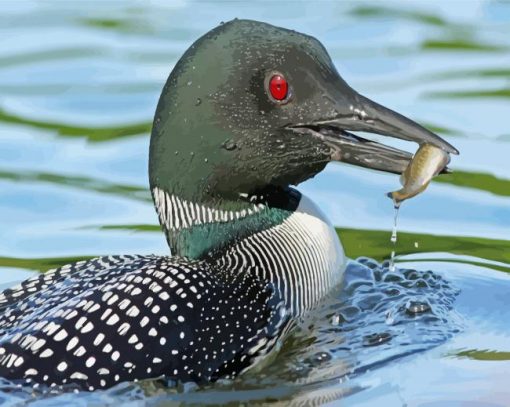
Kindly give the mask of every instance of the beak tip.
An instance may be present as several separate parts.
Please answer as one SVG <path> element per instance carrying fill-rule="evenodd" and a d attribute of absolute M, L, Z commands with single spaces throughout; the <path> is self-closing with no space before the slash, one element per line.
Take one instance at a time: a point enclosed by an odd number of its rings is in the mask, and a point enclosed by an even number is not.
<path fill-rule="evenodd" d="M 438 136 L 434 134 L 434 136 L 435 136 L 439 139 L 441 146 L 437 145 L 437 146 L 441 148 L 445 151 L 450 154 L 457 155 L 459 155 L 459 150 L 456 148 L 451 144 Z"/>
<path fill-rule="evenodd" d="M 454 155 L 458 155 L 460 154 L 459 150 L 454 147 L 450 145 L 449 146 L 449 150 L 447 150 L 447 152 Z"/>

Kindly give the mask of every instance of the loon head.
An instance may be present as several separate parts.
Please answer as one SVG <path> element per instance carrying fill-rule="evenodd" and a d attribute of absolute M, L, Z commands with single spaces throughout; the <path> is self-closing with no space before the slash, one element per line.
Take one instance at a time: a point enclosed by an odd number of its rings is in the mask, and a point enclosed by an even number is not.
<path fill-rule="evenodd" d="M 215 28 L 196 41 L 184 54 L 173 69 L 163 89 L 155 115 L 151 138 L 149 166 L 151 187 L 192 202 L 204 203 L 231 202 L 269 188 L 284 188 L 290 185 L 296 185 L 320 172 L 330 161 L 341 161 L 356 165 L 393 173 L 402 173 L 412 156 L 406 152 L 358 137 L 348 131 L 366 131 L 420 143 L 430 143 L 450 153 L 457 153 L 456 149 L 439 137 L 411 120 L 360 95 L 342 79 L 323 45 L 313 37 L 257 21 L 234 20 Z"/>

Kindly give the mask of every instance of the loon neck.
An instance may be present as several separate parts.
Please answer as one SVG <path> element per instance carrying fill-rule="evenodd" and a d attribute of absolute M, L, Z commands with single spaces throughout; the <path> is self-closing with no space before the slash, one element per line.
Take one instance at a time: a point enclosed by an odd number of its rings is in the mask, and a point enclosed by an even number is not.
<path fill-rule="evenodd" d="M 156 186 L 152 191 L 155 206 L 159 217 L 160 223 L 165 233 L 172 255 L 182 256 L 192 259 L 201 259 L 212 256 L 216 253 L 223 250 L 233 243 L 255 233 L 272 227 L 281 223 L 295 211 L 301 198 L 301 193 L 291 188 L 270 187 L 252 194 L 239 194 L 238 199 L 223 199 L 219 198 L 211 199 L 206 202 L 196 202 L 168 192 Z"/>

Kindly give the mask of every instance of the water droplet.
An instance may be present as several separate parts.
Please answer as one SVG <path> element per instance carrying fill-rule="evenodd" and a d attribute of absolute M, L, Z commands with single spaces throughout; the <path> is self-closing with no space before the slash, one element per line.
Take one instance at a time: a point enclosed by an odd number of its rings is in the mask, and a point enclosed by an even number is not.
<path fill-rule="evenodd" d="M 206 158 L 204 158 L 204 162 L 206 162 L 207 164 L 208 160 L 207 158 Z"/>
<path fill-rule="evenodd" d="M 392 250 L 391 255 L 389 269 L 389 271 L 393 272 L 397 269 L 396 268 L 394 260 L 395 262 L 395 250 Z"/>
<path fill-rule="evenodd" d="M 389 269 L 392 272 L 396 271 L 395 270 L 395 249 L 397 241 L 397 228 L 398 218 L 399 208 L 399 204 L 395 204 L 394 209 L 395 209 L 394 216 L 394 222 L 393 226 L 392 233 L 390 240 L 393 246 L 393 251 L 392 249 L 391 255 Z"/>
<path fill-rule="evenodd" d="M 381 332 L 383 333 L 376 333 L 368 335 L 366 335 L 363 339 L 363 346 L 377 346 L 385 343 L 391 340 L 392 336 L 390 333 L 386 332 Z"/>
<path fill-rule="evenodd" d="M 395 318 L 394 314 L 392 310 L 388 310 L 385 316 L 385 323 L 388 325 L 394 325 L 396 321 Z"/>
<path fill-rule="evenodd" d="M 178 151 L 175 151 L 175 155 L 178 155 Z"/>
<path fill-rule="evenodd" d="M 194 152 L 190 152 L 190 155 L 193 156 L 194 156 Z"/>
<path fill-rule="evenodd" d="M 202 102 L 203 101 L 199 98 L 197 98 L 195 102 L 195 106 L 199 106 Z"/>

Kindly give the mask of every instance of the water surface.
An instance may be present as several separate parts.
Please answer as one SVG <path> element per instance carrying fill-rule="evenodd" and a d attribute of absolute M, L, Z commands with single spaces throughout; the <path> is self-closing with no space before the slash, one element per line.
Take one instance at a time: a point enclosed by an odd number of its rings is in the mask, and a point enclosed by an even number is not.
<path fill-rule="evenodd" d="M 510 129 L 507 124 L 510 105 L 510 3 L 505 1 L 433 2 L 240 2 L 138 1 L 112 2 L 2 1 L 0 48 L 0 283 L 5 287 L 29 275 L 82 258 L 104 254 L 168 254 L 148 192 L 147 168 L 148 134 L 160 90 L 177 59 L 196 38 L 221 22 L 236 17 L 258 19 L 314 35 L 324 43 L 343 77 L 358 91 L 428 126 L 457 147 L 462 154 L 452 159 L 453 174 L 438 178 L 424 194 L 404 204 L 400 210 L 396 273 L 389 273 L 382 262 L 390 257 L 393 208 L 385 193 L 398 187 L 398 177 L 333 163 L 299 188 L 317 202 L 338 227 L 346 252 L 352 260 L 346 274 L 347 284 L 287 343 L 272 363 L 233 382 L 223 382 L 203 389 L 187 388 L 168 389 L 160 382 L 122 385 L 109 391 L 75 395 L 39 396 L 37 405 L 55 402 L 100 404 L 126 402 L 154 404 L 291 401 L 297 404 L 336 402 L 341 399 L 344 405 L 457 405 L 466 400 L 478 405 L 509 405 L 510 393 L 506 384 L 510 363 L 510 308 L 506 306 L 510 284 Z M 0 399 L 13 404 L 33 396 L 13 389 L 0 383 Z M 391 142 L 409 150 L 415 146 Z"/>

